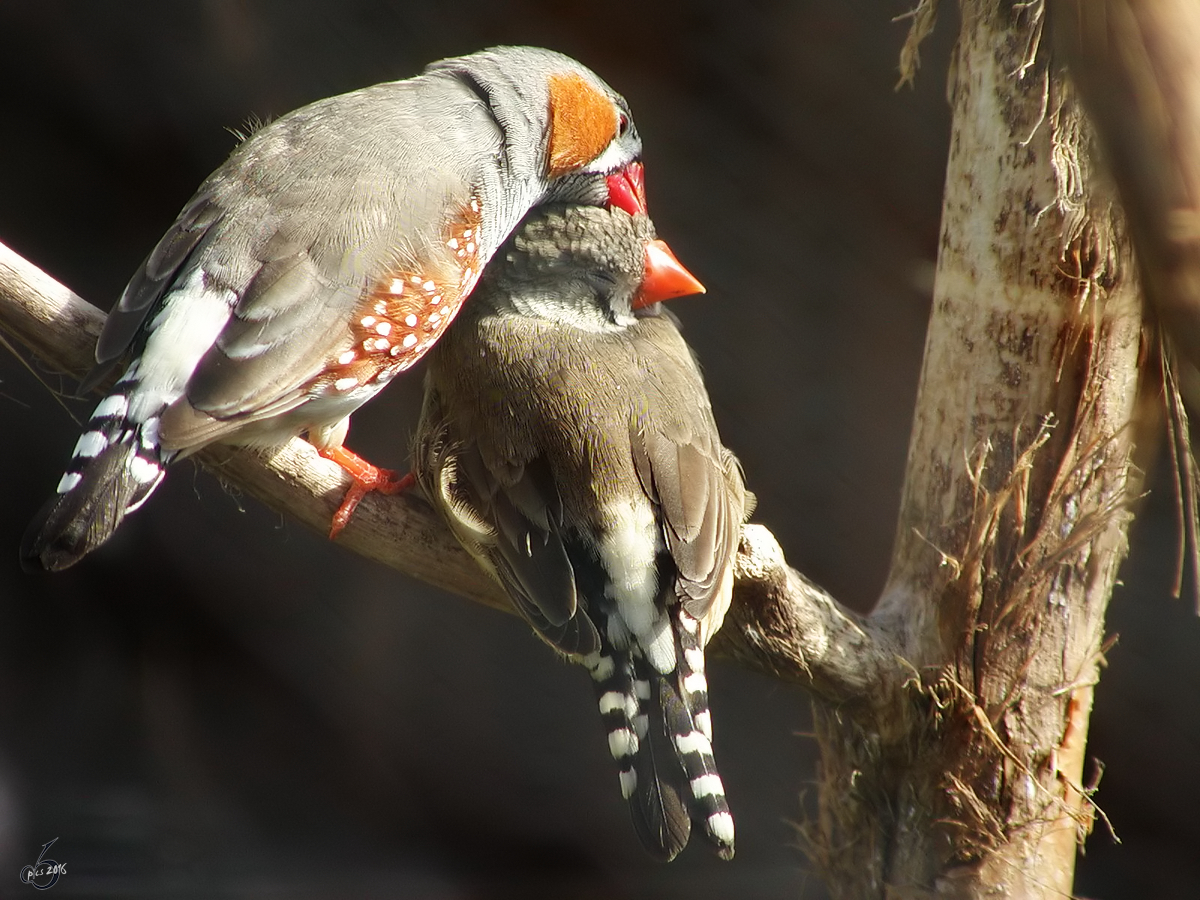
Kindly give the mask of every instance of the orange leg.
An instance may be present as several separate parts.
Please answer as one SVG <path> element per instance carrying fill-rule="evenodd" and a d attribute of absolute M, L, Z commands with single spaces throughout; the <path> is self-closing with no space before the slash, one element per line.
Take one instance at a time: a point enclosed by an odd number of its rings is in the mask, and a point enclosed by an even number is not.
<path fill-rule="evenodd" d="M 377 467 L 346 448 L 341 446 L 318 451 L 319 455 L 336 463 L 348 473 L 353 481 L 340 506 L 332 518 L 329 539 L 334 540 L 349 522 L 357 506 L 366 494 L 372 491 L 390 495 L 398 494 L 413 486 L 415 479 L 411 473 L 399 478 L 394 471 Z"/>

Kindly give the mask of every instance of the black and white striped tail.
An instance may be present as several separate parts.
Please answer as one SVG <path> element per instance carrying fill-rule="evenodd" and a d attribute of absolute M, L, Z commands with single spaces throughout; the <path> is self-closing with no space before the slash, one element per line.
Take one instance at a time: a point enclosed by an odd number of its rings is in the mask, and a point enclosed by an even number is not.
<path fill-rule="evenodd" d="M 612 755 L 618 764 L 622 794 L 629 802 L 635 830 L 651 854 L 666 861 L 673 858 L 687 845 L 693 821 L 722 858 L 730 859 L 734 852 L 734 826 L 713 754 L 711 718 L 702 650 L 699 644 L 699 622 L 679 607 L 671 612 L 676 645 L 677 669 L 665 676 L 654 669 L 635 644 L 628 649 L 616 649 L 606 641 L 600 652 L 584 660 L 591 672 Z M 601 635 L 608 633 L 604 623 L 597 622 Z"/>
<path fill-rule="evenodd" d="M 159 447 L 158 428 L 160 409 L 136 422 L 131 416 L 131 394 L 120 389 L 134 387 L 127 377 L 115 386 L 115 391 L 99 403 L 73 452 L 72 458 L 58 485 L 56 494 L 41 510 L 25 532 L 21 548 L 21 562 L 26 569 L 56 571 L 69 567 L 109 538 L 127 514 L 137 509 L 160 483 L 170 456 Z"/>

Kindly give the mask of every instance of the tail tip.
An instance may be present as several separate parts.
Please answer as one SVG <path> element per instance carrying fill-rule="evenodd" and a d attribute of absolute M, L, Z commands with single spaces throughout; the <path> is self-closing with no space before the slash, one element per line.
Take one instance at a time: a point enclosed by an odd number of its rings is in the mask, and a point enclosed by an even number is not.
<path fill-rule="evenodd" d="M 731 814 L 727 811 L 720 811 L 709 815 L 705 822 L 705 834 L 719 858 L 727 861 L 732 859 L 735 851 L 734 838 L 734 822 Z"/>
<path fill-rule="evenodd" d="M 659 862 L 670 862 L 676 858 L 688 844 L 691 831 L 691 822 L 686 814 L 667 814 L 662 818 L 651 821 L 649 817 L 643 818 L 635 808 L 631 807 L 635 831 L 643 847 L 650 856 Z"/>
<path fill-rule="evenodd" d="M 19 564 L 24 572 L 32 574 L 61 571 L 78 562 L 87 551 L 87 547 L 81 547 L 79 541 L 73 540 L 69 534 L 59 531 L 52 531 L 49 527 L 50 516 L 57 504 L 57 498 L 52 498 L 32 521 L 23 535 L 19 550 Z"/>

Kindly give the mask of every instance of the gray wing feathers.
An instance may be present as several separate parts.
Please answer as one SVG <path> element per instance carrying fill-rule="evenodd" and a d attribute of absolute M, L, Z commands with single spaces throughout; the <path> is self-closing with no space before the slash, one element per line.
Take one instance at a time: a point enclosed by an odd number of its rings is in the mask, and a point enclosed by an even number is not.
<path fill-rule="evenodd" d="M 519 612 L 546 641 L 566 654 L 587 655 L 600 649 L 599 637 L 590 619 L 579 612 L 575 570 L 568 555 L 562 532 L 562 502 L 546 467 L 537 461 L 525 466 L 510 461 L 489 466 L 477 445 L 460 443 L 449 437 L 445 420 L 421 435 L 422 444 L 415 453 L 425 491 L 440 493 L 451 526 L 467 548 L 498 579 Z M 428 391 L 422 419 L 427 423 L 435 422 L 439 405 L 435 391 Z"/>
<path fill-rule="evenodd" d="M 79 386 L 79 395 L 86 395 L 96 388 L 119 358 L 133 345 L 145 321 L 189 260 L 205 242 L 224 215 L 224 210 L 208 192 L 201 192 L 189 202 L 176 221 L 154 248 L 127 286 L 118 302 L 108 315 L 96 347 L 96 364 Z"/>
<path fill-rule="evenodd" d="M 674 324 L 665 319 L 641 319 L 638 328 L 656 331 L 657 368 L 672 371 L 649 385 L 652 389 L 669 384 L 680 390 L 677 396 L 662 396 L 658 403 L 650 405 L 655 414 L 636 420 L 630 434 L 632 455 L 643 490 L 659 507 L 664 537 L 678 571 L 677 591 L 688 613 L 702 619 L 716 600 L 739 541 L 745 503 L 745 489 L 738 464 L 732 453 L 722 446 L 697 366 L 689 349 L 677 333 L 668 341 L 666 331 L 675 331 Z"/>
<path fill-rule="evenodd" d="M 133 278 L 107 322 L 97 348 L 98 367 L 82 385 L 87 390 L 98 384 L 111 364 L 133 346 L 166 292 L 186 270 L 201 270 L 205 284 L 232 291 L 239 299 L 228 325 L 198 366 L 186 399 L 204 420 L 205 441 L 245 423 L 287 411 L 303 402 L 302 389 L 336 355 L 349 346 L 348 320 L 364 291 L 391 266 L 408 264 L 442 236 L 438 226 L 450 204 L 465 204 L 476 188 L 494 196 L 496 172 L 485 171 L 491 145 L 502 138 L 477 97 L 452 80 L 427 78 L 381 85 L 310 105 L 272 123 L 237 148 L 226 163 L 213 173 Z M 444 113 L 432 120 L 418 112 L 428 106 Z"/>
<path fill-rule="evenodd" d="M 347 341 L 347 329 L 329 327 L 329 322 L 349 319 L 363 286 L 337 285 L 322 276 L 321 270 L 303 248 L 265 261 L 251 280 L 217 342 L 200 361 L 189 384 L 186 397 L 193 407 L 217 419 L 227 419 L 279 403 L 320 373 L 334 349 Z"/>
<path fill-rule="evenodd" d="M 525 467 L 514 486 L 501 486 L 486 469 L 475 448 L 465 448 L 462 455 L 478 464 L 463 466 L 468 478 L 482 478 L 484 483 L 474 485 L 477 497 L 487 493 L 490 510 L 486 515 L 496 526 L 496 550 L 511 575 L 520 585 L 522 594 L 530 599 L 542 619 L 551 626 L 561 627 L 575 614 L 577 607 L 574 572 L 561 537 L 561 509 L 553 483 L 537 477 L 530 466 Z M 560 512 L 554 516 L 552 509 L 557 504 Z M 520 506 L 513 500 L 520 496 Z"/>

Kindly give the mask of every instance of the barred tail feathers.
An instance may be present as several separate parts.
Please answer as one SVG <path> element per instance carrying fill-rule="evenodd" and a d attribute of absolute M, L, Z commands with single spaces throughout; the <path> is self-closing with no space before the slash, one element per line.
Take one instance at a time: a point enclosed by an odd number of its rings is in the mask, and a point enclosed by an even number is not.
<path fill-rule="evenodd" d="M 600 652 L 589 657 L 586 663 L 591 671 L 599 707 L 608 736 L 609 750 L 618 765 L 621 792 L 629 804 L 635 830 L 648 852 L 659 860 L 670 861 L 686 846 L 690 835 L 691 823 L 685 798 L 682 794 L 683 776 L 659 716 L 649 709 L 652 691 L 649 680 L 635 677 L 634 655 L 629 652 L 617 650 L 606 644 Z"/>
<path fill-rule="evenodd" d="M 675 670 L 665 675 L 654 669 L 635 642 L 627 649 L 617 649 L 607 644 L 585 662 L 592 674 L 600 711 L 608 734 L 610 752 L 618 764 L 622 794 L 628 800 L 635 829 L 650 854 L 669 861 L 686 846 L 694 820 L 722 858 L 731 859 L 734 851 L 734 829 L 722 782 L 713 757 L 706 682 L 696 620 L 677 607 L 674 623 L 677 663 Z M 601 635 L 610 630 L 602 625 Z"/>
<path fill-rule="evenodd" d="M 106 541 L 128 513 L 137 509 L 160 483 L 170 456 L 160 448 L 158 436 L 159 409 L 139 421 L 131 420 L 129 395 L 118 390 L 124 385 L 119 381 L 117 390 L 100 402 L 78 442 L 55 493 L 30 524 L 21 543 L 22 567 L 32 571 L 65 569 Z"/>
<path fill-rule="evenodd" d="M 675 610 L 678 651 L 677 669 L 673 679 L 664 679 L 661 703 L 669 732 L 688 778 L 691 810 L 695 820 L 702 825 L 706 837 L 723 859 L 733 858 L 734 850 L 734 826 L 722 780 L 717 770 L 712 745 L 713 736 L 703 649 L 700 645 L 700 622 L 680 607 Z"/>

